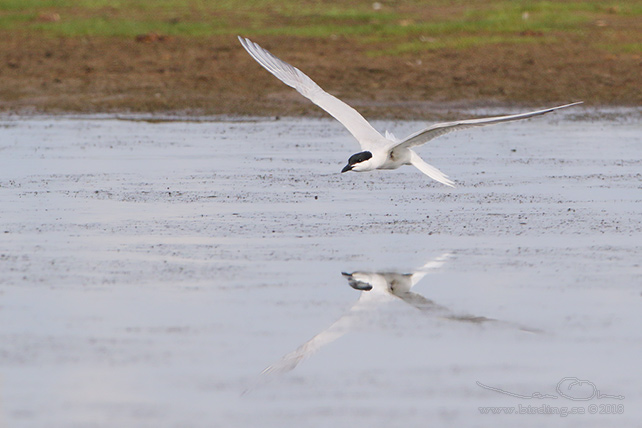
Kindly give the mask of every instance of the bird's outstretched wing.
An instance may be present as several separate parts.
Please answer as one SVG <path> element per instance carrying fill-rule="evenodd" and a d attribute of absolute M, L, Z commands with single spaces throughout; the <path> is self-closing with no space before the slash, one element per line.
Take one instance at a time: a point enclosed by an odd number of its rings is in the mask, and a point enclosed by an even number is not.
<path fill-rule="evenodd" d="M 395 299 L 387 294 L 380 294 L 369 291 L 361 291 L 359 298 L 352 307 L 337 320 L 327 328 L 310 339 L 291 352 L 282 357 L 281 359 L 268 367 L 262 373 L 262 375 L 282 374 L 295 368 L 299 363 L 308 358 L 323 347 L 333 342 L 352 330 L 366 319 L 368 314 L 376 310 L 379 306 L 390 299 Z M 360 277 L 367 281 L 369 276 L 374 281 L 383 281 L 382 277 L 375 274 L 361 274 Z M 343 275 L 351 279 L 351 274 L 345 274 Z"/>
<path fill-rule="evenodd" d="M 455 131 L 469 128 L 490 125 L 498 123 L 520 120 L 549 113 L 560 109 L 580 104 L 583 102 L 577 102 L 569 104 L 531 112 L 512 115 L 485 118 L 464 120 L 458 121 L 441 123 L 433 125 L 423 130 L 417 132 L 409 136 L 396 145 L 395 148 L 408 148 L 421 145 L 439 136 Z"/>
<path fill-rule="evenodd" d="M 380 145 L 386 144 L 383 136 L 371 126 L 369 122 L 359 113 L 347 104 L 326 92 L 311 79 L 298 69 L 280 59 L 250 40 L 239 36 L 239 40 L 248 53 L 263 67 L 287 85 L 295 89 L 301 94 L 323 109 L 345 126 L 352 135 L 357 139 L 363 150 L 369 150 Z"/>
<path fill-rule="evenodd" d="M 275 374 L 281 374 L 293 370 L 299 363 L 308 358 L 313 354 L 326 345 L 334 341 L 342 336 L 350 330 L 350 326 L 354 313 L 349 312 L 326 329 L 298 347 L 297 349 L 285 355 L 278 361 L 263 370 L 262 375 Z"/>
<path fill-rule="evenodd" d="M 424 311 L 433 315 L 440 315 L 449 314 L 450 310 L 444 306 L 440 305 L 429 299 L 417 293 L 408 291 L 406 292 L 394 294 L 399 298 L 405 302 L 418 309 Z"/>

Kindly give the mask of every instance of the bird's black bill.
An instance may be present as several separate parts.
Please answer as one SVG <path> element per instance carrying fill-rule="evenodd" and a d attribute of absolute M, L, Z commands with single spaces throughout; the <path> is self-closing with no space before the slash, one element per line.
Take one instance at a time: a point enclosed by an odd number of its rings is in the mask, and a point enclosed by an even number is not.
<path fill-rule="evenodd" d="M 351 165 L 347 165 L 342 169 L 341 173 L 344 173 L 349 171 L 352 170 L 353 166 Z"/>

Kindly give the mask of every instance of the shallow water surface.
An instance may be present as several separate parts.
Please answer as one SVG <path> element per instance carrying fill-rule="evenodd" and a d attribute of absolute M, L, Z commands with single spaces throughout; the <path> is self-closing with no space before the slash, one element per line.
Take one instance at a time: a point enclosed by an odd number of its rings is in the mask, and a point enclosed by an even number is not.
<path fill-rule="evenodd" d="M 411 167 L 366 174 L 338 173 L 357 146 L 338 123 L 328 120 L 293 119 L 240 121 L 152 122 L 93 117 L 0 117 L 0 426 L 59 427 L 80 426 L 346 426 L 536 426 L 561 417 L 571 426 L 635 425 L 642 416 L 639 357 L 642 353 L 642 147 L 639 109 L 623 111 L 625 120 L 580 109 L 536 119 L 450 134 L 418 149 L 423 158 L 453 178 L 459 187 L 451 189 L 432 181 Z M 426 125 L 418 122 L 378 122 L 376 126 L 404 136 Z"/>

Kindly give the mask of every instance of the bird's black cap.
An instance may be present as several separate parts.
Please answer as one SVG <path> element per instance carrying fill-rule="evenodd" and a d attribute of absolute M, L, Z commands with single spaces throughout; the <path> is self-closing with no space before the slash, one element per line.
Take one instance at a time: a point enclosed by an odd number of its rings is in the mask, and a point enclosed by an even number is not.
<path fill-rule="evenodd" d="M 357 153 L 349 157 L 348 164 L 343 168 L 341 172 L 346 172 L 352 170 L 354 165 L 372 158 L 372 153 L 368 151 L 364 151 L 364 152 Z"/>

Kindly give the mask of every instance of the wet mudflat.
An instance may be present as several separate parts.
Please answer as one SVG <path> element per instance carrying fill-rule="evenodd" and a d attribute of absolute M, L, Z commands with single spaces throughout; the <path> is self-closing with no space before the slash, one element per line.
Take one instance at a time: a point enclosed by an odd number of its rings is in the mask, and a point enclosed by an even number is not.
<path fill-rule="evenodd" d="M 456 190 L 435 183 L 411 167 L 367 174 L 338 173 L 358 145 L 335 121 L 302 119 L 153 122 L 102 117 L 4 117 L 0 119 L 0 426 L 90 427 L 95 426 L 364 426 L 535 426 L 564 417 L 571 426 L 633 425 L 641 417 L 642 291 L 642 146 L 639 110 L 575 110 L 533 120 L 456 133 L 435 140 L 417 151 L 456 181 Z M 419 274 L 411 298 L 353 289 L 341 272 Z M 401 137 L 425 126 L 423 122 L 375 122 Z"/>

